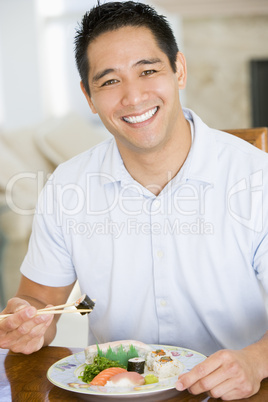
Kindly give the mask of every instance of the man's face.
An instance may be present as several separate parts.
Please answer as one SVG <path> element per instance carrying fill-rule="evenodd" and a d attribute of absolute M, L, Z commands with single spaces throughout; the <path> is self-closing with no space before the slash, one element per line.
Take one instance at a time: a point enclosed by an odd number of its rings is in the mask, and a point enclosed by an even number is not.
<path fill-rule="evenodd" d="M 179 89 L 184 87 L 186 76 L 184 58 L 182 54 L 178 53 L 177 73 L 173 72 L 167 56 L 159 47 L 151 31 L 144 27 L 133 27 L 129 26 L 102 34 L 89 45 L 88 54 L 90 70 L 88 78 L 91 97 L 85 94 L 93 113 L 97 113 L 106 127 L 114 136 L 120 150 L 131 151 L 142 153 L 160 149 L 170 140 L 179 134 L 179 112 L 180 108 Z"/>

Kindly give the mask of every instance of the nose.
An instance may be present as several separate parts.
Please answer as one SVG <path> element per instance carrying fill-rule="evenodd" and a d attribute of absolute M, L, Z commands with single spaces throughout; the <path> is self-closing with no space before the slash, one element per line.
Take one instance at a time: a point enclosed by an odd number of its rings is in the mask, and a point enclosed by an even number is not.
<path fill-rule="evenodd" d="M 134 106 L 138 104 L 147 100 L 148 98 L 148 93 L 144 87 L 136 82 L 128 82 L 124 84 L 122 92 L 122 98 L 121 102 L 123 106 Z"/>

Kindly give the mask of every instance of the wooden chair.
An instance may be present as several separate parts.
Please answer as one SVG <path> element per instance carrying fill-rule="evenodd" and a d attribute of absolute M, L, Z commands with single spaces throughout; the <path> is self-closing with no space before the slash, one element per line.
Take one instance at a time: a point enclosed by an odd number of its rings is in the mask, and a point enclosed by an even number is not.
<path fill-rule="evenodd" d="M 223 130 L 229 133 L 233 134 L 249 142 L 258 148 L 266 152 L 268 152 L 268 128 L 266 127 L 262 127 L 258 128 L 238 129 L 233 129 Z"/>

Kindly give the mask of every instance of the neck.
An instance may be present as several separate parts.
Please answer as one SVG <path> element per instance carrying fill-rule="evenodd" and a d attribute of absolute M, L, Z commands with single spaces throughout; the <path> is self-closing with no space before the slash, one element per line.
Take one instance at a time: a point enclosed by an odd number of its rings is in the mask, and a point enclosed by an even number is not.
<path fill-rule="evenodd" d="M 175 177 L 185 162 L 191 146 L 191 131 L 189 122 L 185 119 L 183 119 L 180 125 L 180 129 L 176 136 L 164 145 L 161 149 L 143 153 L 130 151 L 119 144 L 117 144 L 126 168 L 132 177 L 138 182 L 153 193 L 153 194 L 158 195 L 168 183 L 171 180 Z"/>

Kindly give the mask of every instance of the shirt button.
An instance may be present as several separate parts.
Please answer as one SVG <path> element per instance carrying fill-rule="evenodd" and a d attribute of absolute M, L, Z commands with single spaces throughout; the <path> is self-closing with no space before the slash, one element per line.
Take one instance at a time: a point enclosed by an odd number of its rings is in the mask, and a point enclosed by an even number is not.
<path fill-rule="evenodd" d="M 158 258 L 162 258 L 164 254 L 162 250 L 158 250 L 157 252 L 157 256 Z"/>
<path fill-rule="evenodd" d="M 163 298 L 160 303 L 162 307 L 163 305 L 163 307 L 166 306 L 167 303 Z"/>
<path fill-rule="evenodd" d="M 160 202 L 161 201 L 158 200 L 154 201 L 153 205 L 156 209 L 157 208 L 160 206 Z"/>

